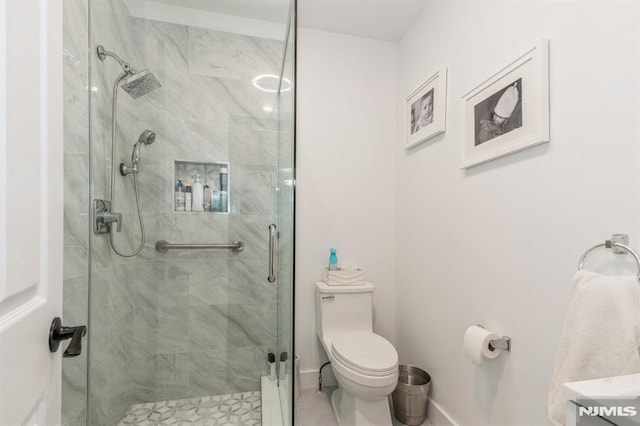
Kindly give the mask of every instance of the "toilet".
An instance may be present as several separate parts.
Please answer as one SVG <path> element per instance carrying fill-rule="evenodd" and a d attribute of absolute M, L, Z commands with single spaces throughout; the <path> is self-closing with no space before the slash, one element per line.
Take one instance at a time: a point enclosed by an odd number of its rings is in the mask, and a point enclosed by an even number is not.
<path fill-rule="evenodd" d="M 330 361 L 334 375 L 340 387 L 331 396 L 331 405 L 340 426 L 392 426 L 392 421 L 387 397 L 395 389 L 398 379 L 398 355 L 392 344 L 381 336 L 374 333 L 372 327 L 372 298 L 374 286 L 369 283 L 353 286 L 330 286 L 322 282 L 316 282 L 316 333 Z"/>

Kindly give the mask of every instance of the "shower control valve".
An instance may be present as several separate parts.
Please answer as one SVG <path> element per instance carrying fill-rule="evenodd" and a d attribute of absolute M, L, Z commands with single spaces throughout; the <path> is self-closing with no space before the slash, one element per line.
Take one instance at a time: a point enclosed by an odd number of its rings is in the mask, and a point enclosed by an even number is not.
<path fill-rule="evenodd" d="M 122 214 L 111 212 L 111 204 L 109 201 L 98 199 L 94 199 L 94 215 L 95 219 L 94 226 L 94 234 L 109 233 L 110 231 L 110 224 L 117 223 L 116 231 L 121 233 L 122 223 Z"/>
<path fill-rule="evenodd" d="M 116 222 L 117 224 L 116 230 L 117 232 L 121 232 L 122 224 L 122 213 L 105 212 L 103 213 L 102 213 L 100 217 L 99 217 L 103 224 L 110 224 Z"/>

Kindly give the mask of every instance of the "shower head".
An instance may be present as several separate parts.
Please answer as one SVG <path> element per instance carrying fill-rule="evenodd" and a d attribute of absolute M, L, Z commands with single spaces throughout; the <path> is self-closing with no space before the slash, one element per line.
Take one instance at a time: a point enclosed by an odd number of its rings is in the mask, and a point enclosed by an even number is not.
<path fill-rule="evenodd" d="M 151 71 L 145 69 L 139 72 L 134 73 L 122 80 L 121 85 L 122 89 L 126 91 L 132 98 L 136 99 L 149 93 L 162 86 L 160 83 Z"/>
<path fill-rule="evenodd" d="M 107 56 L 114 58 L 121 66 L 125 72 L 122 80 L 120 83 L 123 89 L 131 96 L 136 99 L 162 86 L 152 72 L 146 69 L 138 72 L 127 62 L 121 59 L 119 56 L 112 52 L 105 50 L 103 46 L 99 45 L 97 48 L 97 53 L 100 60 L 105 61 Z"/>
<path fill-rule="evenodd" d="M 120 165 L 120 172 L 122 176 L 126 176 L 127 174 L 134 173 L 134 174 L 138 172 L 138 167 L 140 159 L 140 146 L 143 144 L 148 145 L 152 144 L 155 140 L 156 136 L 155 132 L 148 130 L 144 130 L 140 135 L 134 146 L 131 159 L 132 163 L 131 167 L 126 166 L 123 162 Z"/>
<path fill-rule="evenodd" d="M 138 139 L 138 143 L 143 143 L 147 145 L 148 145 L 152 144 L 155 140 L 156 136 L 155 132 L 154 132 L 150 130 L 144 130 L 140 135 Z"/>
<path fill-rule="evenodd" d="M 140 159 L 140 148 L 141 144 L 150 145 L 155 141 L 156 135 L 154 131 L 148 130 L 144 130 L 140 135 L 137 141 L 134 145 L 134 149 L 132 155 L 132 163 L 133 167 L 137 172 L 137 167 L 139 163 Z"/>

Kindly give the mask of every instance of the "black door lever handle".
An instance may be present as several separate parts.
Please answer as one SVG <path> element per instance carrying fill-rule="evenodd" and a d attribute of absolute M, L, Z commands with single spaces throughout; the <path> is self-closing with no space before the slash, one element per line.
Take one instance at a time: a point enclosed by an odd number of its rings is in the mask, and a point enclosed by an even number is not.
<path fill-rule="evenodd" d="M 86 326 L 67 327 L 63 326 L 60 317 L 55 317 L 51 324 L 49 334 L 49 347 L 51 352 L 56 352 L 62 340 L 71 339 L 70 343 L 63 355 L 63 357 L 74 357 L 81 354 L 82 346 L 82 339 L 86 334 L 87 330 Z"/>

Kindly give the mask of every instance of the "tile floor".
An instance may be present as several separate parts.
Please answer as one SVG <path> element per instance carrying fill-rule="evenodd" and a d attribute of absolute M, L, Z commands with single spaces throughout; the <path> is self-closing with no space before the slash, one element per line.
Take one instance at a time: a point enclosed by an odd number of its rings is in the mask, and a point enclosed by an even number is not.
<path fill-rule="evenodd" d="M 119 426 L 147 426 L 200 425 L 223 426 L 261 426 L 261 396 L 259 391 L 196 398 L 156 402 L 132 404 Z M 338 426 L 332 411 L 329 398 L 336 387 L 327 387 L 325 394 L 319 394 L 313 389 L 302 390 L 300 397 L 296 402 L 294 426 Z M 404 426 L 397 419 L 393 418 L 393 426 Z M 425 421 L 422 426 L 434 426 L 429 421 Z"/>
<path fill-rule="evenodd" d="M 187 399 L 133 404 L 125 415 L 119 426 L 194 425 L 227 426 L 261 426 L 261 395 L 260 391 L 247 392 Z"/>
<path fill-rule="evenodd" d="M 322 394 L 318 394 L 315 389 L 302 389 L 299 399 L 294 402 L 295 408 L 295 417 L 294 426 L 338 426 L 333 414 L 330 403 L 330 395 L 337 388 L 333 387 L 326 387 L 326 392 Z"/>
<path fill-rule="evenodd" d="M 300 397 L 295 403 L 296 408 L 295 413 L 295 421 L 294 426 L 338 426 L 332 411 L 329 397 L 336 388 L 327 386 L 325 394 L 318 394 L 315 389 L 302 389 Z M 403 426 L 403 424 L 393 417 L 393 426 Z M 421 426 L 434 426 L 427 419 Z"/>

